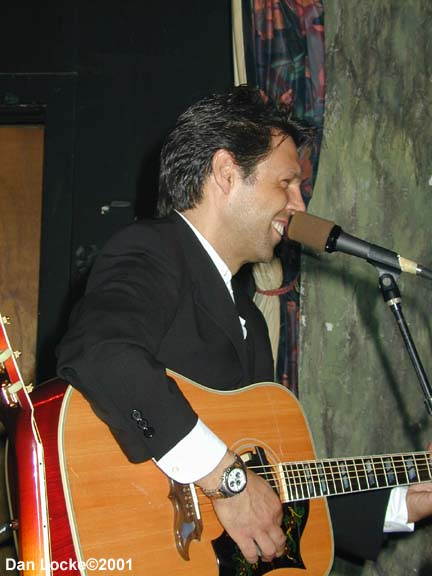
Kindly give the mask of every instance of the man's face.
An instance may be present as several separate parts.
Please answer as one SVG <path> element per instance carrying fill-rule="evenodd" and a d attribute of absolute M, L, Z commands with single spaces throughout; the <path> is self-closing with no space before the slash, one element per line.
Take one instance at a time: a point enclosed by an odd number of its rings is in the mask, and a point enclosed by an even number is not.
<path fill-rule="evenodd" d="M 242 262 L 267 262 L 272 259 L 275 246 L 280 242 L 291 215 L 298 211 L 304 212 L 306 208 L 302 198 L 300 189 L 301 179 L 301 169 L 296 146 L 291 138 L 284 138 L 279 135 L 273 137 L 273 145 L 271 153 L 262 161 L 258 164 L 253 174 L 246 179 L 240 178 L 236 191 L 232 198 L 231 208 L 232 224 L 236 240 L 232 248 L 237 251 L 237 255 Z"/>

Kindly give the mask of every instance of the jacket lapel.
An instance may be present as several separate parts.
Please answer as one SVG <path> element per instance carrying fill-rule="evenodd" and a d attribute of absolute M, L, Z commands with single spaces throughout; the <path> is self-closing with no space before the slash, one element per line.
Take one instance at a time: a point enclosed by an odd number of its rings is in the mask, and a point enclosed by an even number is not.
<path fill-rule="evenodd" d="M 183 246 L 183 251 L 193 287 L 193 297 L 196 304 L 203 309 L 209 317 L 209 321 L 215 322 L 231 341 L 237 352 L 243 371 L 244 377 L 247 378 L 248 372 L 248 363 L 247 352 L 239 317 L 239 313 L 218 270 L 188 224 L 183 221 L 181 217 L 175 214 L 175 219 L 180 239 Z"/>

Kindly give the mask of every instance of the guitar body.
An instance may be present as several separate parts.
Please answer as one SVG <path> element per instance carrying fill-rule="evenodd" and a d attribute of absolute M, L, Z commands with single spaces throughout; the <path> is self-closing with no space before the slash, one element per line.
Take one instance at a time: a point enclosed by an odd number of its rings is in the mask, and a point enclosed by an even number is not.
<path fill-rule="evenodd" d="M 189 560 L 183 558 L 177 548 L 174 529 L 176 505 L 170 493 L 171 487 L 167 478 L 153 463 L 131 464 L 122 453 L 106 425 L 97 418 L 87 402 L 78 391 L 67 387 L 59 417 L 59 432 L 58 436 L 62 490 L 64 494 L 77 558 L 85 562 L 91 558 L 112 560 L 105 566 L 109 574 L 141 576 L 168 575 L 231 576 L 269 574 L 281 576 L 312 575 L 321 576 L 329 573 L 333 558 L 333 542 L 326 501 L 322 498 L 309 501 L 306 524 L 297 530 L 294 520 L 303 513 L 286 505 L 291 517 L 288 521 L 287 535 L 298 561 L 279 565 L 270 565 L 260 562 L 254 568 L 240 559 L 234 568 L 224 568 L 224 559 L 216 556 L 213 541 L 219 539 L 223 531 L 210 502 L 197 490 L 199 513 L 202 529 L 200 541 L 192 540 L 186 554 Z M 219 392 L 207 389 L 173 373 L 168 374 L 175 379 L 197 413 L 204 415 L 205 423 L 236 452 L 243 454 L 261 447 L 270 463 L 314 459 L 314 453 L 308 427 L 298 402 L 289 391 L 277 384 L 254 385 L 237 392 Z M 217 550 L 225 548 L 223 539 L 216 546 Z M 179 527 L 182 534 L 189 525 L 185 523 Z"/>
<path fill-rule="evenodd" d="M 271 383 L 253 385 L 238 391 L 222 392 L 208 389 L 175 373 L 168 371 L 196 411 L 204 416 L 207 425 L 278 491 L 283 507 L 282 528 L 287 536 L 284 555 L 270 563 L 248 564 L 220 525 L 209 500 L 193 484 L 182 485 L 166 477 L 153 463 L 131 464 L 122 453 L 106 425 L 96 416 L 83 396 L 62 380 L 54 379 L 37 388 L 31 395 L 23 382 L 4 328 L 4 318 L 0 316 L 0 416 L 8 435 L 7 477 L 12 521 L 9 528 L 17 531 L 18 569 L 23 576 L 87 576 L 96 571 L 116 576 L 190 575 L 209 576 L 325 576 L 331 569 L 333 558 L 333 540 L 325 496 L 350 493 L 432 481 L 432 451 L 332 459 L 316 461 L 307 423 L 297 400 L 285 387 Z"/>

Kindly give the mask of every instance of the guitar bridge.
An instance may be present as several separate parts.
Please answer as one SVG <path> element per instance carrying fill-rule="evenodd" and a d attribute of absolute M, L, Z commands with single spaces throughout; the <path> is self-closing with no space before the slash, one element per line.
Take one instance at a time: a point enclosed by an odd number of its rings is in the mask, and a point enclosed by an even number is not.
<path fill-rule="evenodd" d="M 174 536 L 177 549 L 181 557 L 185 560 L 189 560 L 189 547 L 192 540 L 200 540 L 202 532 L 202 524 L 196 492 L 194 484 L 181 484 L 169 478 L 168 478 L 170 489 L 169 495 L 174 509 Z"/>

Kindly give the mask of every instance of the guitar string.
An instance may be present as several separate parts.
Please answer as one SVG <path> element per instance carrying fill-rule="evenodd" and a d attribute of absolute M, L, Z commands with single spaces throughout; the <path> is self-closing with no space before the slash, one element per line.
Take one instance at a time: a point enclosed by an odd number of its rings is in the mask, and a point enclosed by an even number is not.
<path fill-rule="evenodd" d="M 416 478 L 409 480 L 406 466 L 396 469 L 375 471 L 371 470 L 369 474 L 356 470 L 354 475 L 352 472 L 344 476 L 332 470 L 331 475 L 315 473 L 307 476 L 302 469 L 282 471 L 283 476 L 277 481 L 273 476 L 269 483 L 275 489 L 279 488 L 289 494 L 293 499 L 325 496 L 325 495 L 349 493 L 365 490 L 417 483 L 425 481 L 421 474 L 426 471 L 428 476 L 428 480 L 432 479 L 430 467 L 417 466 Z M 395 482 L 389 479 L 388 473 L 393 474 Z M 399 479 L 398 474 L 402 470 L 402 480 Z M 257 474 L 265 476 L 269 471 Z M 275 472 L 280 475 L 281 470 Z"/>
<path fill-rule="evenodd" d="M 350 459 L 332 459 L 317 461 L 310 461 L 288 462 L 255 466 L 250 466 L 249 470 L 256 471 L 258 475 L 265 476 L 266 474 L 280 476 L 282 467 L 283 478 L 291 485 L 300 486 L 313 480 L 321 482 L 327 478 L 327 482 L 342 482 L 348 474 L 350 480 L 366 480 L 372 475 L 378 479 L 387 478 L 392 472 L 395 476 L 402 475 L 409 481 L 403 480 L 399 484 L 412 483 L 407 478 L 411 470 L 416 471 L 416 477 L 426 472 L 432 480 L 432 461 L 428 463 L 427 456 L 432 457 L 432 452 L 419 452 L 406 455 L 387 455 Z M 385 467 L 389 459 L 393 464 L 389 467 Z M 370 471 L 364 468 L 371 465 Z M 344 468 L 341 473 L 341 464 Z M 426 480 L 413 480 L 420 482 Z M 410 458 L 408 462 L 405 458 Z M 411 465 L 407 469 L 407 464 Z M 389 485 L 387 480 L 385 485 Z"/>
<path fill-rule="evenodd" d="M 405 477 L 411 473 L 418 471 L 420 473 L 428 473 L 432 477 L 431 466 L 426 465 L 418 464 L 409 468 L 405 466 L 395 466 L 387 468 L 382 466 L 369 469 L 360 469 L 356 467 L 345 467 L 342 469 L 339 467 L 317 469 L 313 470 L 309 468 L 300 468 L 294 469 L 288 465 L 280 465 L 285 470 L 281 471 L 279 466 L 272 469 L 264 470 L 257 468 L 249 468 L 259 474 L 265 475 L 266 473 L 279 475 L 282 473 L 287 477 L 291 477 L 294 479 L 299 477 L 310 478 L 342 478 L 348 476 L 353 478 L 360 477 L 367 477 L 371 475 L 375 475 L 379 477 L 383 476 L 387 476 L 392 473 L 395 475 Z"/>
<path fill-rule="evenodd" d="M 428 464 L 425 457 L 423 462 L 412 463 L 408 468 L 406 462 L 393 463 L 392 467 L 386 467 L 385 462 L 378 462 L 372 463 L 366 459 L 362 464 L 356 463 L 349 464 L 345 461 L 339 460 L 337 465 L 329 466 L 330 465 L 318 467 L 314 462 L 310 463 L 283 463 L 279 465 L 270 465 L 250 467 L 253 471 L 257 470 L 259 475 L 272 474 L 280 475 L 282 466 L 282 473 L 287 481 L 291 480 L 295 485 L 298 480 L 301 483 L 313 480 L 321 481 L 326 478 L 332 482 L 340 482 L 348 476 L 350 480 L 354 481 L 357 479 L 362 480 L 374 475 L 378 479 L 387 478 L 390 473 L 407 479 L 411 471 L 416 472 L 416 476 L 420 476 L 425 472 L 432 480 L 432 463 Z M 366 471 L 365 464 L 372 467 Z"/>
<path fill-rule="evenodd" d="M 374 462 L 380 460 L 386 460 L 403 459 L 404 461 L 414 459 L 422 458 L 427 459 L 428 456 L 431 460 L 431 467 L 432 465 L 432 451 L 422 451 L 417 452 L 394 454 L 385 454 L 368 456 L 348 457 L 328 458 L 317 460 L 311 460 L 289 461 L 272 464 L 267 464 L 255 466 L 257 468 L 274 467 L 280 465 L 299 465 L 312 464 L 317 465 L 327 463 L 342 463 L 349 462 L 353 463 L 358 462 Z"/>
<path fill-rule="evenodd" d="M 289 469 L 294 474 L 309 473 L 318 477 L 322 477 L 322 471 L 324 475 L 335 474 L 340 474 L 341 467 L 346 471 L 350 473 L 359 474 L 364 471 L 366 466 L 369 466 L 379 474 L 392 471 L 399 472 L 406 472 L 411 468 L 429 471 L 432 473 L 432 460 L 428 463 L 427 456 L 431 457 L 432 453 L 426 452 L 424 453 L 412 453 L 415 458 L 393 457 L 385 455 L 377 457 L 369 457 L 350 459 L 345 459 L 344 458 L 315 461 L 284 462 L 280 463 L 256 466 L 250 466 L 250 470 L 263 470 L 271 473 L 281 467 Z"/>
<path fill-rule="evenodd" d="M 306 476 L 302 479 L 299 473 L 299 478 L 289 478 L 289 474 L 283 472 L 283 481 L 285 484 L 285 491 L 282 486 L 282 492 L 286 492 L 291 491 L 291 501 L 324 497 L 333 493 L 329 490 L 326 495 L 321 492 L 317 493 L 316 487 L 313 485 L 313 495 L 310 494 L 311 483 L 320 485 L 324 482 L 327 484 L 343 484 L 343 477 L 333 478 L 329 481 L 325 481 L 322 475 L 317 474 L 310 477 Z M 278 465 L 271 465 L 251 466 L 250 470 L 258 470 L 257 474 L 263 477 L 269 474 L 280 476 L 280 466 L 299 465 L 303 466 L 306 462 L 299 462 L 297 463 L 282 463 Z M 375 487 L 371 486 L 345 489 L 342 488 L 333 494 L 349 493 L 388 487 L 393 485 L 387 482 L 385 485 Z M 425 462 L 426 466 L 415 466 L 420 473 L 427 471 L 430 480 L 432 479 L 431 470 L 431 465 Z M 418 478 L 419 474 L 415 480 L 398 482 L 394 485 L 419 484 L 425 481 Z M 269 485 L 277 491 L 280 487 L 281 481 L 277 481 L 273 478 L 268 481 Z M 207 503 L 212 507 L 211 502 L 204 494 L 198 493 L 197 495 L 200 502 L 200 507 L 202 502 Z M 368 485 L 367 478 L 370 476 L 357 473 L 353 479 L 364 480 Z M 371 472 L 375 478 L 385 478 L 385 471 L 384 469 L 379 473 L 375 473 Z M 302 489 L 300 496 L 293 493 L 293 486 L 299 493 Z M 400 470 L 404 470 L 404 476 L 408 473 L 404 465 Z M 422 455 L 431 455 L 432 453 L 416 453 Z M 341 458 L 337 462 L 344 462 Z M 317 461 L 310 461 L 315 464 Z M 386 471 L 393 472 L 393 469 Z M 302 472 L 298 470 L 296 472 Z"/>
<path fill-rule="evenodd" d="M 388 476 L 384 473 L 372 473 L 369 475 L 365 474 L 353 476 L 349 478 L 345 476 L 334 477 L 330 478 L 318 475 L 314 476 L 303 476 L 293 477 L 288 474 L 284 474 L 282 478 L 278 480 L 272 479 L 267 481 L 275 488 L 279 483 L 284 482 L 288 488 L 293 487 L 300 488 L 312 485 L 321 485 L 324 483 L 329 486 L 333 486 L 337 491 L 344 492 L 356 491 L 369 488 L 372 489 L 374 488 L 370 480 L 371 476 L 377 480 L 376 487 L 382 487 L 402 485 L 408 485 L 414 483 L 420 483 L 432 480 L 432 477 L 429 473 L 429 478 L 422 478 L 418 475 L 412 479 L 407 479 L 404 472 L 404 479 L 399 481 L 394 473 L 395 481 L 388 480 Z M 352 488 L 345 488 L 345 482 L 349 482 Z M 258 475 L 265 477 L 267 473 L 258 473 Z M 425 469 L 421 470 L 423 473 Z"/>
<path fill-rule="evenodd" d="M 292 486 L 291 484 L 281 488 L 280 483 L 273 481 L 267 481 L 270 485 L 279 495 L 284 497 L 283 503 L 287 503 L 328 497 L 331 496 L 356 493 L 371 490 L 375 490 L 388 487 L 395 487 L 398 485 L 407 485 L 407 483 L 396 484 L 392 486 L 391 485 L 387 485 L 371 487 L 342 489 L 338 491 L 334 492 L 330 490 L 324 492 L 321 487 L 318 489 L 314 486 L 313 488 L 309 488 L 305 485 L 308 483 Z M 200 508 L 204 511 L 212 508 L 211 500 L 200 492 L 197 495 Z M 416 480 L 414 481 L 410 481 L 409 484 L 420 484 L 424 481 Z"/>

